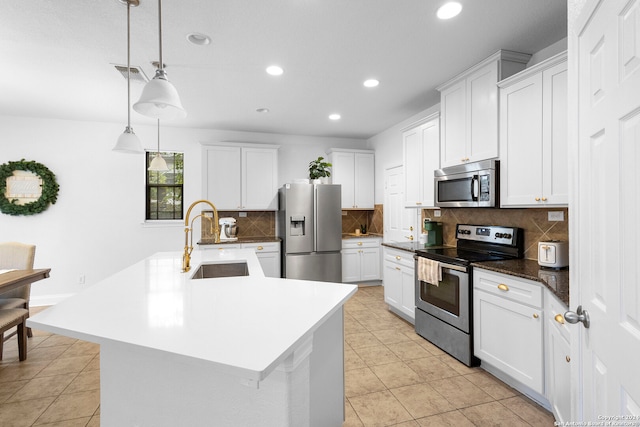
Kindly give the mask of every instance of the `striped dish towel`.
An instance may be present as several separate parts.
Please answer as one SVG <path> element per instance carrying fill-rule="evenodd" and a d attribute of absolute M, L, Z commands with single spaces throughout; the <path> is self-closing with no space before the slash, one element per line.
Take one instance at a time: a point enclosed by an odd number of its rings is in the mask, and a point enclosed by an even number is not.
<path fill-rule="evenodd" d="M 439 283 L 442 279 L 442 271 L 439 262 L 429 259 L 422 257 L 418 257 L 418 280 L 431 284 L 435 286 L 439 286 Z"/>

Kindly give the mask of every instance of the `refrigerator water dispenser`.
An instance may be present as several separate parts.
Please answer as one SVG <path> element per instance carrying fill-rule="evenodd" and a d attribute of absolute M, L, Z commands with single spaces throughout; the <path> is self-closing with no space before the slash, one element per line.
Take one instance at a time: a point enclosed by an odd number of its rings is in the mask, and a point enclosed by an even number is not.
<path fill-rule="evenodd" d="M 292 215 L 290 218 L 290 231 L 289 236 L 305 236 L 305 216 L 299 215 Z"/>

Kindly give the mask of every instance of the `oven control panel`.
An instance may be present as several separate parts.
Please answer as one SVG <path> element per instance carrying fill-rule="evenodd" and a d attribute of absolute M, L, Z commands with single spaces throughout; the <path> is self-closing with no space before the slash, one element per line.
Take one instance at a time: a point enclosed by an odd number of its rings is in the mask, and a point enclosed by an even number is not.
<path fill-rule="evenodd" d="M 517 233 L 516 229 L 512 227 L 492 226 L 485 226 L 462 224 L 458 224 L 456 228 L 456 236 L 458 239 L 471 240 L 483 242 L 497 243 L 507 245 L 514 245 Z"/>

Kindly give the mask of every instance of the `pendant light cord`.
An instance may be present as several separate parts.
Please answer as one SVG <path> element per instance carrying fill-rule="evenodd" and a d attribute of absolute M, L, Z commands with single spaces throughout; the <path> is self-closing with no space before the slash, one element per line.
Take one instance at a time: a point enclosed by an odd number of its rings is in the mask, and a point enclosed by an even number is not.
<path fill-rule="evenodd" d="M 162 20 L 161 18 L 162 14 L 161 10 L 162 8 L 161 4 L 161 0 L 158 0 L 158 4 L 159 30 L 158 35 L 159 33 L 159 69 L 162 70 L 164 66 L 163 64 L 162 51 Z"/>
<path fill-rule="evenodd" d="M 131 121 L 130 116 L 131 116 L 130 112 L 131 108 L 130 95 L 130 8 L 131 4 L 129 0 L 127 0 L 127 98 L 128 106 L 127 110 L 128 116 L 128 121 L 127 126 L 130 131 L 131 127 Z"/>
<path fill-rule="evenodd" d="M 157 155 L 160 156 L 160 119 L 157 119 L 158 127 L 158 144 Z"/>

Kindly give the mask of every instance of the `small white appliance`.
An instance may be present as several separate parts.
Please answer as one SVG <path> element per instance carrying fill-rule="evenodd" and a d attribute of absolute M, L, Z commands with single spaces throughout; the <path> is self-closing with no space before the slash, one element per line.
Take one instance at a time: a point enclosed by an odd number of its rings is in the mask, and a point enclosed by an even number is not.
<path fill-rule="evenodd" d="M 561 268 L 569 266 L 569 258 L 568 241 L 561 241 L 553 240 L 551 241 L 542 241 L 538 243 L 538 263 L 540 266 L 554 268 Z"/>
<path fill-rule="evenodd" d="M 219 219 L 220 233 L 220 241 L 237 241 L 237 230 L 236 219 L 232 217 L 224 217 Z"/>

